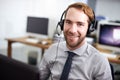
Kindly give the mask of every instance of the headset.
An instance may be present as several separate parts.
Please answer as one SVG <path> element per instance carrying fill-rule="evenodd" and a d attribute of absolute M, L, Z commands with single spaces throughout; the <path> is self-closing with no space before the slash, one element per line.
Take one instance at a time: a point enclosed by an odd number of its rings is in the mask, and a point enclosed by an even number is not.
<path fill-rule="evenodd" d="M 89 34 L 95 30 L 96 21 L 95 16 L 95 14 L 93 10 L 92 9 L 94 17 L 94 18 L 93 22 L 92 20 L 88 27 L 87 34 Z M 60 27 L 63 32 L 64 23 L 64 19 L 63 18 L 66 13 L 66 12 L 65 10 L 62 14 L 62 15 L 59 22 L 58 23 L 56 28 L 58 28 L 59 25 Z"/>

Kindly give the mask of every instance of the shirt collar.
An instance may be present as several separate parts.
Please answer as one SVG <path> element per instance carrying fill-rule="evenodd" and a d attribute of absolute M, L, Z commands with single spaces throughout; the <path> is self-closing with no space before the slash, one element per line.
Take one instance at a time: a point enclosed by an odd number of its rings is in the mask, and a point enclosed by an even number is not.
<path fill-rule="evenodd" d="M 64 50 L 65 52 L 68 51 L 74 52 L 75 54 L 81 56 L 87 49 L 87 42 L 79 48 L 71 51 L 72 50 L 70 50 L 65 46 Z"/>

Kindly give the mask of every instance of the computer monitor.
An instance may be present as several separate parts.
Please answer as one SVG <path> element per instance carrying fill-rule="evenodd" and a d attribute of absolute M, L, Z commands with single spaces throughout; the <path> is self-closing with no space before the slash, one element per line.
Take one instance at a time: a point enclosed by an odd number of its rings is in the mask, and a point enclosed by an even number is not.
<path fill-rule="evenodd" d="M 112 50 L 114 52 L 120 53 L 120 23 L 111 22 L 107 21 L 101 21 L 98 23 L 98 27 L 97 32 L 98 32 L 97 35 L 97 39 L 98 47 L 105 49 Z"/>
<path fill-rule="evenodd" d="M 48 27 L 49 19 L 47 18 L 40 17 L 36 17 L 28 16 L 27 19 L 27 27 L 26 31 L 28 35 L 29 36 L 37 38 L 47 38 L 48 36 Z"/>

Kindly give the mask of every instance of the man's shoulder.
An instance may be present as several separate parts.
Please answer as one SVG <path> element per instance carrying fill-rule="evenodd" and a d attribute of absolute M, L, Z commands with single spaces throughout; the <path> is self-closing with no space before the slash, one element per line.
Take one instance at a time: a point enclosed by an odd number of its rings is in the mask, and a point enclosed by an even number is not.
<path fill-rule="evenodd" d="M 100 53 L 99 50 L 98 50 L 90 44 L 88 42 L 88 49 L 90 53 Z"/>
<path fill-rule="evenodd" d="M 106 61 L 108 59 L 106 57 L 101 54 L 99 50 L 98 50 L 94 47 L 92 45 L 88 44 L 89 48 L 88 46 L 89 53 L 93 56 L 94 56 L 95 60 L 96 58 L 96 61 L 100 62 L 98 61 L 102 62 L 100 61 Z"/>
<path fill-rule="evenodd" d="M 65 45 L 65 42 L 60 42 L 58 43 L 53 43 L 45 52 L 44 57 L 46 57 L 50 59 L 55 58 L 55 56 L 57 53 L 57 51 L 62 49 L 63 51 L 64 47 L 63 45 Z"/>

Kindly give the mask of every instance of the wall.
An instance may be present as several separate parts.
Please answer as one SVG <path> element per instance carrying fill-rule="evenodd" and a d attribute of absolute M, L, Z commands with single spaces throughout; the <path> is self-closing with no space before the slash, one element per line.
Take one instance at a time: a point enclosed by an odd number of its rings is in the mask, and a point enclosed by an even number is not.
<path fill-rule="evenodd" d="M 26 22 L 27 16 L 34 16 L 41 17 L 45 17 L 49 18 L 49 29 L 48 34 L 49 32 L 49 37 L 53 37 L 52 36 L 55 30 L 57 24 L 60 18 L 62 13 L 66 8 L 69 4 L 77 1 L 87 2 L 87 0 L 51 0 L 53 1 L 49 0 L 9 0 L 11 1 L 7 0 L 0 0 L 0 45 L 3 45 L 1 46 L 0 47 L 0 48 L 6 45 L 7 44 L 5 40 L 4 39 L 8 37 L 17 37 L 25 35 L 26 31 Z"/>
<path fill-rule="evenodd" d="M 6 41 L 4 39 L 8 37 L 16 37 L 23 36 L 25 34 L 26 30 L 26 22 L 27 16 L 31 16 L 44 17 L 48 17 L 50 19 L 49 26 L 49 36 L 52 37 L 52 35 L 56 27 L 56 25 L 59 20 L 62 13 L 68 4 L 72 3 L 74 1 L 72 0 L 51 0 L 53 1 L 49 0 L 9 0 L 11 1 L 7 0 L 0 0 L 0 48 L 7 45 Z"/>
<path fill-rule="evenodd" d="M 102 15 L 107 17 L 108 19 L 113 20 L 120 20 L 120 14 L 119 16 L 120 12 L 120 9 L 119 11 L 120 7 L 120 0 L 97 0 L 96 5 L 96 15 Z"/>

